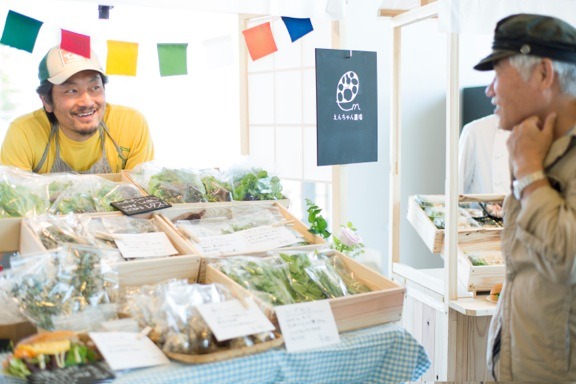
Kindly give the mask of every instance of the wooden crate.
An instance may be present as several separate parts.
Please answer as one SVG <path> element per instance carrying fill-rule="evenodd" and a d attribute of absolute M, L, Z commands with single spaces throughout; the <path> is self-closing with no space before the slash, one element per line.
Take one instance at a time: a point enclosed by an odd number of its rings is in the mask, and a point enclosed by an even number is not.
<path fill-rule="evenodd" d="M 458 255 L 458 278 L 472 293 L 489 291 L 495 284 L 503 282 L 505 277 L 505 264 L 481 266 L 474 266 L 469 259 L 467 254 L 475 252 L 479 254 L 483 252 L 501 252 L 501 244 L 499 236 L 497 239 L 490 239 L 482 241 L 475 241 L 471 242 L 465 241 L 459 244 Z"/>
<path fill-rule="evenodd" d="M 37 333 L 37 328 L 30 322 L 25 320 L 18 323 L 0 325 L 0 339 L 9 339 L 15 344 L 22 339 Z"/>
<path fill-rule="evenodd" d="M 281 248 L 284 250 L 313 250 L 327 247 L 327 243 L 321 236 L 310 233 L 307 226 L 290 213 L 286 208 L 283 202 L 277 201 L 256 201 L 252 202 L 234 202 L 177 204 L 172 207 L 162 210 L 161 213 L 167 223 L 177 231 L 172 221 L 183 215 L 193 213 L 199 213 L 205 211 L 209 211 L 208 215 L 215 215 L 219 212 L 224 212 L 229 208 L 235 205 L 243 205 L 250 204 L 265 207 L 277 207 L 285 220 L 291 223 L 293 229 L 303 236 L 308 245 L 288 247 Z M 239 254 L 224 254 L 226 255 L 212 256 L 202 255 L 200 270 L 198 279 L 200 283 L 204 283 L 206 274 L 206 265 L 217 261 L 224 257 L 234 256 Z M 201 254 L 201 251 L 196 247 L 194 242 L 183 235 L 184 240 L 191 251 L 197 254 Z M 241 255 L 261 256 L 265 256 L 270 249 L 263 249 L 259 251 L 242 252 Z"/>
<path fill-rule="evenodd" d="M 339 333 L 400 320 L 404 301 L 405 288 L 399 284 L 383 276 L 371 269 L 340 253 L 335 252 L 335 256 L 341 259 L 344 263 L 354 274 L 358 280 L 368 286 L 373 291 L 329 300 Z M 246 297 L 251 296 L 270 319 L 277 324 L 274 308 L 259 299 L 249 291 L 239 285 L 213 265 L 207 265 L 206 276 L 206 283 L 221 283 L 233 291 Z"/>
<path fill-rule="evenodd" d="M 407 218 L 419 235 L 430 251 L 434 253 L 443 253 L 445 229 L 438 229 L 422 208 L 416 201 L 415 196 L 409 196 Z M 458 243 L 464 240 L 470 242 L 479 241 L 479 242 L 499 238 L 502 228 L 472 228 L 468 229 L 458 229 Z M 460 195 L 460 202 L 488 202 L 503 201 L 504 195 Z M 431 201 L 444 202 L 444 196 L 442 195 L 420 195 Z"/>
<path fill-rule="evenodd" d="M 116 264 L 121 286 L 140 286 L 146 284 L 155 284 L 170 279 L 187 279 L 192 283 L 197 282 L 200 265 L 201 257 L 190 248 L 182 236 L 178 233 L 160 217 L 152 214 L 140 215 L 140 217 L 154 220 L 156 224 L 167 236 L 177 251 L 178 255 L 168 257 L 133 260 L 122 262 Z M 20 251 L 22 255 L 46 251 L 40 239 L 25 221 L 21 222 Z M 118 212 L 83 214 L 93 217 L 105 215 L 123 215 Z"/>
<path fill-rule="evenodd" d="M 21 217 L 13 217 L 9 218 L 0 218 L 0 252 L 10 252 L 19 251 L 21 223 L 22 219 Z M 132 183 L 131 180 L 121 173 L 112 173 L 110 174 L 98 174 L 98 176 L 113 182 Z M 147 195 L 141 188 L 136 185 L 142 194 Z"/>

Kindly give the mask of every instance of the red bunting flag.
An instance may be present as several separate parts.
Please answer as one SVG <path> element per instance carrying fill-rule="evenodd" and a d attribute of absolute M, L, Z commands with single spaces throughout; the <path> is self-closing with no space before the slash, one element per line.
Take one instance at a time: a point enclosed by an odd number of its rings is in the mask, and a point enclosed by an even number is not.
<path fill-rule="evenodd" d="M 246 30 L 242 32 L 244 36 L 249 52 L 253 61 L 257 60 L 261 58 L 277 51 L 277 47 L 271 30 L 271 26 L 270 22 L 268 22 Z"/>
<path fill-rule="evenodd" d="M 61 41 L 60 48 L 67 51 L 87 58 L 91 58 L 90 52 L 91 48 L 90 43 L 90 37 L 86 35 L 80 34 L 62 29 L 61 32 Z"/>

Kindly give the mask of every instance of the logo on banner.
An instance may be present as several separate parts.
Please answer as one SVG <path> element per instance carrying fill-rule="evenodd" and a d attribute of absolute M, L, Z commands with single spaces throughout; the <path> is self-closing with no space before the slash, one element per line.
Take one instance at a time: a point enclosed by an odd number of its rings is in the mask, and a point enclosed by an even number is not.
<path fill-rule="evenodd" d="M 340 109 L 346 112 L 354 110 L 360 110 L 360 105 L 353 102 L 358 94 L 360 83 L 358 75 L 353 71 L 349 71 L 342 75 L 339 81 L 337 86 L 336 97 L 336 102 Z"/>

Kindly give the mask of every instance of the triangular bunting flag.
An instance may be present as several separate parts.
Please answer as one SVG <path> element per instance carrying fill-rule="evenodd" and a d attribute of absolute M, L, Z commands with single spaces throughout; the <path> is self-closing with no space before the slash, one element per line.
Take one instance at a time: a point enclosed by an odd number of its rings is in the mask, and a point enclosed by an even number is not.
<path fill-rule="evenodd" d="M 115 41 L 109 40 L 107 42 L 108 52 L 106 66 L 106 73 L 110 75 L 117 75 L 136 76 L 137 69 L 138 47 L 138 43 Z"/>
<path fill-rule="evenodd" d="M 160 76 L 187 75 L 187 48 L 188 44 L 177 44 L 173 43 L 171 44 L 157 44 L 160 72 Z"/>
<path fill-rule="evenodd" d="M 60 48 L 67 51 L 87 58 L 91 58 L 90 49 L 91 49 L 89 36 L 80 34 L 62 29 L 61 32 L 61 41 Z"/>
<path fill-rule="evenodd" d="M 257 60 L 278 50 L 271 30 L 270 22 L 268 22 L 246 30 L 242 32 L 244 36 L 249 52 L 253 61 Z"/>
<path fill-rule="evenodd" d="M 6 20 L 4 30 L 1 38 L 0 43 L 9 46 L 32 53 L 38 34 L 43 22 L 34 19 L 16 12 L 9 10 Z"/>
<path fill-rule="evenodd" d="M 282 17 L 282 21 L 283 21 L 287 29 L 290 36 L 292 42 L 294 42 L 302 37 L 307 34 L 313 31 L 313 27 L 310 18 L 300 18 Z"/>

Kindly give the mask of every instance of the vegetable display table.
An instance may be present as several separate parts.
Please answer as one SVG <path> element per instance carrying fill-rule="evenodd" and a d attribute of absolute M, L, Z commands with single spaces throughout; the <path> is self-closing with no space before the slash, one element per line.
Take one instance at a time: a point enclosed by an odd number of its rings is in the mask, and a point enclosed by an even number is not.
<path fill-rule="evenodd" d="M 341 342 L 332 346 L 296 353 L 288 353 L 284 347 L 245 357 L 207 364 L 190 365 L 174 362 L 164 366 L 128 371 L 118 373 L 113 383 L 165 384 L 184 383 L 190 384 L 199 383 L 331 383 L 397 383 L 415 381 L 429 368 L 431 363 L 422 346 L 403 328 L 395 324 L 388 324 L 340 334 Z M 0 376 L 0 383 L 25 383 L 21 380 Z"/>

